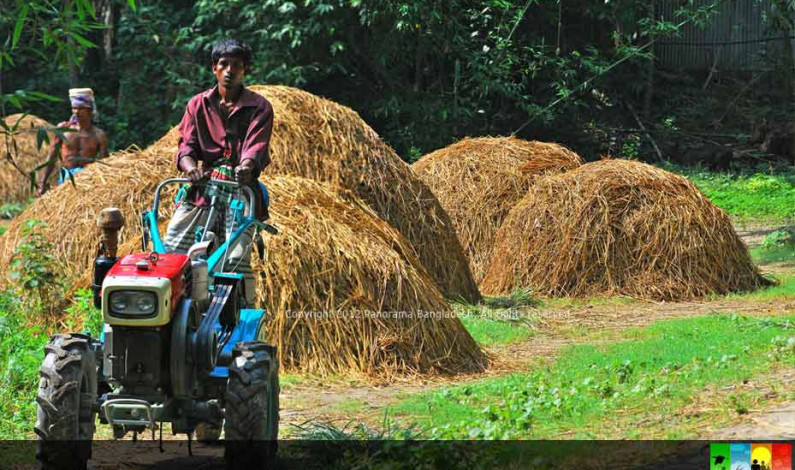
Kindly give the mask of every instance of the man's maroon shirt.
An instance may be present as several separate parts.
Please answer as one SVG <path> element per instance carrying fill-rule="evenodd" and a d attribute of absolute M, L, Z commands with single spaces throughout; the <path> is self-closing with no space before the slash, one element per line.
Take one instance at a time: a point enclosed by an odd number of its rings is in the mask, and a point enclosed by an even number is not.
<path fill-rule="evenodd" d="M 252 174 L 254 178 L 251 186 L 258 199 L 258 218 L 266 218 L 267 214 L 261 192 L 256 180 L 264 168 L 270 163 L 269 146 L 273 124 L 273 108 L 268 100 L 244 87 L 228 117 L 224 119 L 220 105 L 220 98 L 217 85 L 211 89 L 194 96 L 189 102 L 179 127 L 180 136 L 178 150 L 175 160 L 178 168 L 181 156 L 191 156 L 196 162 L 202 162 L 202 169 L 209 169 L 225 158 L 231 158 L 234 167 L 246 159 L 254 162 Z M 202 198 L 197 194 L 191 198 L 196 205 L 204 205 Z"/>

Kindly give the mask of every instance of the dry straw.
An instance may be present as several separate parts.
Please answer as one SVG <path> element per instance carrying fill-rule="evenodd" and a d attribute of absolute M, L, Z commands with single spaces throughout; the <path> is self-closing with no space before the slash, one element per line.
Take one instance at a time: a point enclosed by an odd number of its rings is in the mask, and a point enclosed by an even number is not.
<path fill-rule="evenodd" d="M 409 240 L 419 259 L 447 297 L 475 302 L 480 298 L 465 255 L 449 217 L 430 190 L 399 157 L 353 110 L 330 101 L 293 88 L 281 86 L 253 86 L 253 90 L 269 99 L 275 108 L 275 121 L 271 146 L 272 163 L 265 175 L 286 174 L 300 176 L 342 187 L 352 191 Z"/>
<path fill-rule="evenodd" d="M 770 284 L 759 272 L 751 260 L 746 247 L 733 229 L 728 216 L 713 204 L 687 179 L 643 163 L 609 159 L 587 164 L 569 172 L 540 178 L 510 213 L 497 234 L 493 261 L 481 288 L 488 294 L 506 294 L 518 285 L 545 296 L 573 296 L 577 297 L 621 295 L 658 300 L 677 300 L 756 289 Z"/>
<path fill-rule="evenodd" d="M 268 326 L 268 337 L 278 346 L 283 366 L 321 374 L 354 371 L 370 375 L 388 375 L 395 372 L 474 372 L 484 370 L 485 358 L 461 323 L 453 314 L 438 288 L 420 263 L 407 240 L 379 217 L 363 202 L 351 194 L 340 194 L 326 185 L 299 177 L 279 176 L 269 180 L 273 198 L 272 220 L 282 233 L 267 239 L 266 255 L 262 263 L 254 263 L 258 276 L 258 298 L 275 316 Z"/>
<path fill-rule="evenodd" d="M 17 134 L 13 137 L 16 142 L 16 152 L 14 151 L 12 142 L 8 140 L 9 147 L 6 146 L 6 138 L 0 139 L 0 199 L 3 203 L 25 201 L 32 195 L 30 179 L 28 174 L 38 166 L 46 161 L 49 145 L 43 144 L 40 150 L 37 146 L 37 134 L 40 127 L 51 127 L 51 123 L 32 115 L 27 115 L 17 127 Z M 17 123 L 24 114 L 13 114 L 5 118 L 5 123 L 10 129 Z M 14 162 L 19 169 L 15 168 L 9 160 L 9 152 Z M 55 171 L 50 181 L 54 181 Z M 52 139 L 52 133 L 49 133 L 49 138 Z"/>
<path fill-rule="evenodd" d="M 278 237 L 268 237 L 267 259 L 256 267 L 259 279 L 258 300 L 275 315 L 268 329 L 269 337 L 280 346 L 283 363 L 288 367 L 320 373 L 353 372 L 382 376 L 400 372 L 470 372 L 484 369 L 486 359 L 458 320 L 453 317 L 432 277 L 418 260 L 415 248 L 397 231 L 378 218 L 372 207 L 342 188 L 294 177 L 266 175 L 263 180 L 271 186 L 273 222 L 283 231 Z M 55 249 L 56 268 L 76 286 L 87 286 L 98 239 L 95 217 L 104 206 L 119 206 L 127 219 L 120 250 L 124 253 L 139 249 L 140 212 L 151 205 L 155 186 L 160 180 L 177 175 L 173 162 L 177 137 L 175 129 L 145 150 L 120 152 L 89 166 L 75 179 L 77 187 L 59 186 L 34 202 L 0 238 L 0 262 L 6 263 L 20 240 L 22 223 L 27 219 L 42 219 L 49 225 L 45 234 Z M 274 136 L 273 161 L 277 161 L 287 149 L 279 143 L 293 141 L 298 152 L 307 147 L 300 141 L 317 135 Z M 329 320 L 288 317 L 287 311 L 339 313 Z M 290 130 L 279 125 L 280 107 L 276 107 L 278 133 Z M 352 314 L 365 317 L 357 320 L 347 320 Z M 383 312 L 408 312 L 392 316 Z M 282 118 L 291 115 L 282 109 Z"/>
<path fill-rule="evenodd" d="M 451 218 L 469 260 L 470 267 L 476 282 L 482 282 L 490 263 L 496 232 L 512 207 L 526 194 L 534 179 L 543 174 L 556 173 L 572 169 L 582 164 L 581 158 L 575 153 L 557 144 L 523 140 L 511 137 L 468 138 L 425 156 L 411 166 L 431 189 Z"/>

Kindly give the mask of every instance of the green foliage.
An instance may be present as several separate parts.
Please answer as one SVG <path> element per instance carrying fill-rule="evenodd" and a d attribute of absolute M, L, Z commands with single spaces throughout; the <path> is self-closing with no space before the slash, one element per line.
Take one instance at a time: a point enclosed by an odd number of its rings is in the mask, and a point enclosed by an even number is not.
<path fill-rule="evenodd" d="M 540 301 L 532 296 L 532 292 L 528 289 L 524 289 L 517 286 L 508 297 L 496 297 L 486 298 L 482 305 L 473 305 L 461 303 L 452 304 L 453 309 L 468 331 L 479 345 L 486 347 L 517 343 L 533 335 L 535 326 L 536 318 L 526 307 L 539 307 Z"/>
<path fill-rule="evenodd" d="M 10 264 L 9 278 L 15 283 L 15 290 L 27 305 L 38 310 L 52 311 L 63 299 L 64 287 L 54 270 L 55 263 L 52 253 L 53 247 L 41 231 L 47 226 L 42 221 L 34 220 L 27 220 L 21 233 L 22 237 L 20 242 L 14 250 Z"/>
<path fill-rule="evenodd" d="M 20 213 L 24 210 L 25 206 L 24 204 L 16 202 L 12 203 L 3 203 L 0 207 L 0 219 L 12 219 L 16 217 Z"/>
<path fill-rule="evenodd" d="M 791 230 L 777 230 L 766 235 L 763 241 L 762 248 L 769 251 L 777 247 L 786 246 L 791 246 L 795 245 L 795 231 Z"/>
<path fill-rule="evenodd" d="M 420 424 L 429 426 L 429 435 L 436 438 L 479 439 L 553 438 L 565 429 L 575 437 L 623 437 L 620 430 L 616 436 L 601 427 L 607 417 L 620 426 L 617 409 L 633 409 L 633 414 L 625 417 L 627 430 L 646 417 L 680 408 L 707 386 L 720 387 L 763 372 L 776 363 L 788 364 L 795 360 L 792 317 L 772 319 L 756 319 L 733 315 L 714 315 L 706 317 L 660 322 L 647 328 L 626 332 L 624 341 L 601 348 L 590 345 L 577 346 L 566 350 L 552 367 L 470 385 L 447 388 L 410 399 L 396 409 L 397 413 L 421 417 Z"/>
<path fill-rule="evenodd" d="M 44 356 L 44 345 L 50 340 L 47 332 L 52 326 L 51 321 L 55 319 L 48 315 L 49 311 L 26 302 L 21 302 L 17 290 L 2 290 L 0 294 L 0 336 L 4 339 L 0 344 L 0 386 L 4 391 L 3 398 L 0 402 L 0 439 L 33 438 L 33 424 L 35 420 L 36 408 L 35 396 L 39 378 L 38 371 Z M 77 291 L 71 305 L 66 310 L 66 314 L 56 320 L 60 323 L 58 329 L 63 332 L 81 331 L 98 338 L 103 326 L 101 312 L 93 307 L 91 291 L 84 289 Z"/>
<path fill-rule="evenodd" d="M 518 343 L 534 335 L 534 330 L 521 320 L 520 313 L 504 311 L 493 311 L 488 315 L 477 315 L 459 314 L 459 318 L 469 333 L 481 347 L 486 347 Z"/>
<path fill-rule="evenodd" d="M 647 1 L 625 0 L 597 3 L 578 0 L 571 2 L 484 0 L 467 1 L 321 0 L 287 2 L 242 0 L 181 0 L 140 5 L 137 9 L 122 8 L 122 0 L 110 2 L 118 13 L 112 55 L 85 47 L 103 41 L 102 31 L 94 30 L 90 13 L 81 24 L 69 26 L 88 42 L 77 40 L 73 63 L 82 66 L 81 82 L 96 89 L 103 121 L 115 147 L 145 146 L 178 121 L 188 97 L 214 84 L 208 61 L 212 43 L 231 34 L 254 46 L 254 71 L 248 83 L 277 83 L 298 86 L 355 108 L 408 162 L 466 135 L 510 134 L 524 121 L 528 135 L 546 134 L 548 140 L 565 140 L 576 147 L 580 140 L 592 141 L 596 136 L 571 122 L 596 122 L 603 118 L 606 104 L 634 100 L 639 92 L 637 75 L 645 73 L 653 41 L 677 33 L 684 23 L 705 23 L 716 2 L 698 6 L 688 3 L 669 21 L 660 21 L 649 9 Z M 67 87 L 63 63 L 28 65 L 11 82 L 20 88 L 43 87 L 46 92 L 60 96 Z M 49 120 L 60 121 L 54 108 L 37 103 L 31 109 Z M 16 21 L 19 9 L 8 17 Z M 52 21 L 39 16 L 38 22 Z"/>
<path fill-rule="evenodd" d="M 43 347 L 49 339 L 41 326 L 31 327 L 30 318 L 38 313 L 24 309 L 16 296 L 12 291 L 1 291 L 0 296 L 0 335 L 4 339 L 0 344 L 0 386 L 3 390 L 3 398 L 0 402 L 0 413 L 3 417 L 0 421 L 0 439 L 17 439 L 32 436 L 32 422 L 35 418 L 35 395 L 38 384 L 38 371 L 43 355 Z"/>
<path fill-rule="evenodd" d="M 699 188 L 712 202 L 732 216 L 747 219 L 763 219 L 769 222 L 781 222 L 789 220 L 795 217 L 795 175 L 788 173 L 766 174 L 767 173 L 736 174 L 716 173 L 703 170 L 687 170 L 669 166 L 668 168 L 681 173 L 696 184 Z"/>
<path fill-rule="evenodd" d="M 65 327 L 64 329 L 68 331 L 79 331 L 97 338 L 99 338 L 103 330 L 104 323 L 101 310 L 94 307 L 93 300 L 93 292 L 89 289 L 78 289 L 71 300 L 71 305 L 66 308 Z"/>

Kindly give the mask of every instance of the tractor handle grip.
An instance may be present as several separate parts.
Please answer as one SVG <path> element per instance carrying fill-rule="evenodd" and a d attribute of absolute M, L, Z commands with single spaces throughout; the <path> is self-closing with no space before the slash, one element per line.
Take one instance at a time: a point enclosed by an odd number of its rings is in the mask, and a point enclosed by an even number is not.
<path fill-rule="evenodd" d="M 244 191 L 248 197 L 249 202 L 245 216 L 250 218 L 254 213 L 252 206 L 256 200 L 254 192 L 249 186 L 241 185 L 236 181 L 229 181 L 213 179 L 207 180 L 202 180 L 195 182 L 187 178 L 171 178 L 161 182 L 156 188 L 152 212 L 156 218 L 159 217 L 160 194 L 162 189 L 168 185 L 190 183 L 199 186 L 205 186 L 209 184 L 213 184 L 219 186 L 225 186 L 231 188 L 238 188 Z"/>

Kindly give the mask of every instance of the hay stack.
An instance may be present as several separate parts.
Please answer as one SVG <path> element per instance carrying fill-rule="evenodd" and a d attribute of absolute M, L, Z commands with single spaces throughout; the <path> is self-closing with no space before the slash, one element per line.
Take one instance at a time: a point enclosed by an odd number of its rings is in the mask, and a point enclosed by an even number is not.
<path fill-rule="evenodd" d="M 281 234 L 268 238 L 265 259 L 254 266 L 258 276 L 258 300 L 275 314 L 268 327 L 268 336 L 279 348 L 282 364 L 288 367 L 322 374 L 355 371 L 371 375 L 380 375 L 395 372 L 475 372 L 483 369 L 486 360 L 459 320 L 453 316 L 441 293 L 418 260 L 408 241 L 387 223 L 382 220 L 363 202 L 350 194 L 342 196 L 326 185 L 299 177 L 280 176 L 269 179 L 273 198 L 272 217 Z M 318 318 L 295 317 L 295 312 L 317 312 Z M 436 312 L 440 318 L 421 318 L 424 312 Z"/>
<path fill-rule="evenodd" d="M 46 161 L 49 145 L 43 144 L 41 149 L 37 149 L 37 133 L 40 126 L 52 127 L 50 123 L 33 115 L 26 115 L 17 128 L 19 134 L 15 136 L 18 151 L 15 155 L 14 161 L 19 168 L 25 172 L 23 176 L 8 160 L 8 154 L 4 139 L 0 143 L 0 199 L 3 203 L 23 201 L 32 196 L 29 178 L 27 174 Z M 5 123 L 10 129 L 19 121 L 23 114 L 13 114 L 5 118 Z M 50 183 L 57 179 L 56 172 L 53 172 Z M 49 132 L 49 138 L 53 139 L 53 135 Z"/>
<path fill-rule="evenodd" d="M 491 138 L 466 138 L 450 146 L 428 154 L 412 165 L 413 169 L 431 189 L 453 221 L 460 241 L 468 257 L 470 267 L 476 282 L 481 283 L 490 264 L 495 235 L 511 208 L 525 195 L 533 180 L 539 175 L 570 170 L 582 164 L 581 158 L 575 153 L 557 144 L 523 140 L 511 137 Z"/>
<path fill-rule="evenodd" d="M 621 160 L 605 160 L 587 164 L 569 172 L 539 179 L 510 213 L 497 234 L 493 261 L 481 286 L 484 292 L 492 294 L 507 294 L 517 285 L 530 288 L 540 295 L 585 297 L 618 295 L 661 300 L 676 300 L 755 289 L 768 284 L 751 261 L 745 245 L 733 230 L 728 216 L 709 201 L 694 185 L 684 178 L 646 164 Z"/>
<path fill-rule="evenodd" d="M 275 119 L 271 149 L 272 163 L 262 180 L 267 182 L 270 176 L 283 174 L 300 176 L 342 187 L 352 191 L 411 242 L 417 256 L 447 297 L 475 302 L 480 299 L 477 287 L 471 275 L 465 255 L 449 217 L 430 190 L 397 155 L 353 110 L 297 89 L 281 86 L 253 86 L 253 90 L 270 100 L 275 109 Z"/>
<path fill-rule="evenodd" d="M 259 280 L 258 299 L 273 314 L 267 334 L 279 347 L 284 366 L 319 373 L 354 372 L 380 376 L 410 372 L 469 372 L 482 370 L 486 361 L 481 351 L 451 312 L 431 277 L 419 262 L 409 242 L 351 193 L 297 177 L 278 176 L 267 179 L 271 188 L 273 222 L 282 230 L 278 237 L 267 237 L 267 258 L 256 266 Z M 23 220 L 32 218 L 44 220 L 49 224 L 45 235 L 55 247 L 56 268 L 77 287 L 87 287 L 98 236 L 94 221 L 101 207 L 116 206 L 123 210 L 128 223 L 122 233 L 121 254 L 139 250 L 139 213 L 151 205 L 154 188 L 160 180 L 176 174 L 173 164 L 176 140 L 169 134 L 154 145 L 142 151 L 116 153 L 104 161 L 109 165 L 89 165 L 76 180 L 77 190 L 68 185 L 56 188 L 34 202 L 0 239 L 0 261 L 7 264 L 18 243 Z M 414 318 L 395 318 L 378 315 L 348 320 L 337 316 L 330 319 L 288 318 L 286 311 L 337 312 L 413 312 Z M 417 312 L 441 312 L 441 320 L 415 318 Z"/>
<path fill-rule="evenodd" d="M 156 144 L 144 150 L 116 152 L 101 162 L 87 166 L 75 180 L 75 188 L 70 183 L 54 187 L 42 197 L 37 199 L 21 214 L 16 218 L 6 234 L 0 237 L 0 262 L 7 263 L 20 240 L 22 228 L 27 219 L 38 219 L 47 223 L 46 237 L 56 248 L 54 255 L 60 273 L 67 278 L 88 281 L 98 242 L 95 220 L 102 208 L 113 206 L 120 208 L 125 216 L 127 224 L 120 233 L 122 242 L 131 237 L 139 241 L 141 213 L 151 207 L 155 186 L 163 179 L 178 175 L 173 163 L 173 157 L 177 147 Z M 166 136 L 158 142 L 166 141 Z"/>

